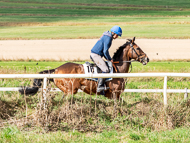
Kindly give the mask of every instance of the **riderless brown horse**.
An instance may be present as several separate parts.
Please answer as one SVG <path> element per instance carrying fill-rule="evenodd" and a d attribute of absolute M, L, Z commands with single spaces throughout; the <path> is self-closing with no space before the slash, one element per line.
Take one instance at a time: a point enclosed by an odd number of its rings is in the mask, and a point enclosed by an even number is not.
<path fill-rule="evenodd" d="M 147 56 L 141 49 L 138 45 L 134 43 L 135 39 L 135 37 L 134 36 L 133 40 L 128 39 L 128 40 L 124 45 L 120 46 L 114 54 L 113 57 L 113 61 L 115 61 L 115 66 L 114 73 L 124 73 L 128 73 L 131 62 L 129 62 L 133 59 L 145 65 L 149 62 L 149 58 Z M 70 79 L 64 78 L 63 79 L 59 78 L 53 78 L 55 79 L 50 79 L 60 90 L 64 92 L 65 95 L 70 94 L 75 94 L 79 91 L 77 90 L 80 89 L 84 92 L 88 94 L 95 94 L 96 92 L 97 87 L 97 83 L 98 82 L 87 79 L 81 78 Z M 56 74 L 84 74 L 84 70 L 83 65 L 74 63 L 66 63 L 55 69 L 42 71 L 41 74 L 53 73 Z M 120 94 L 124 91 L 125 83 L 124 79 L 122 78 L 113 78 L 113 80 L 106 82 L 106 86 L 109 87 L 109 90 L 105 91 L 105 97 L 109 98 L 113 98 L 113 94 L 115 97 L 119 98 Z M 21 95 L 22 94 L 33 94 L 37 93 L 43 79 L 34 79 L 33 87 L 25 87 L 20 90 Z"/>

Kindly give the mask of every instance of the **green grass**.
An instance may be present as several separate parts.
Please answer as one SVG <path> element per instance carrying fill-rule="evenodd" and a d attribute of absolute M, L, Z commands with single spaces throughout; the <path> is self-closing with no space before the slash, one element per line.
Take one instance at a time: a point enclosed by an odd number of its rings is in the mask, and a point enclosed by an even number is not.
<path fill-rule="evenodd" d="M 98 1 L 94 2 L 88 1 L 54 1 L 50 0 L 45 2 L 43 1 L 26 1 L 12 1 L 0 2 L 1 7 L 0 10 L 0 39 L 6 40 L 7 39 L 53 39 L 88 38 L 98 38 L 105 30 L 109 30 L 112 26 L 117 25 L 121 26 L 123 30 L 123 38 L 136 36 L 140 38 L 181 38 L 186 39 L 190 37 L 189 24 L 190 20 L 189 15 L 189 2 L 184 0 L 179 2 L 174 0 L 165 3 L 163 0 L 157 1 L 126 1 L 128 2 L 120 0 L 116 2 L 114 1 Z M 127 6 L 123 4 L 129 4 Z"/>
<path fill-rule="evenodd" d="M 38 15 L 51 16 L 51 15 L 56 16 L 63 16 L 70 15 L 74 16 L 76 15 L 81 16 L 85 15 L 86 16 L 105 16 L 103 15 L 110 16 L 136 16 L 134 15 L 143 16 L 188 16 L 189 14 L 189 8 L 182 9 L 180 5 L 177 5 L 179 6 L 174 8 L 172 7 L 159 7 L 159 5 L 150 7 L 149 5 L 142 6 L 134 5 L 130 6 L 120 5 L 87 5 L 69 4 L 64 4 L 38 3 L 34 3 L 36 2 L 30 3 L 25 3 L 19 2 L 21 3 L 7 2 L 0 2 L 1 6 L 0 12 L 1 14 L 10 15 L 15 15 L 30 14 L 30 18 L 32 16 Z M 187 6 L 188 8 L 188 3 L 187 2 Z"/>
<path fill-rule="evenodd" d="M 150 62 L 145 66 L 138 62 L 134 62 L 132 63 L 133 67 L 132 71 L 133 73 L 140 72 L 176 72 L 189 73 L 190 71 L 190 62 L 181 62 L 167 61 L 163 61 L 159 62 Z M 26 71 L 29 72 L 39 72 L 42 70 L 52 69 L 58 67 L 67 62 L 67 61 L 60 62 L 42 61 L 4 61 L 0 61 L 0 69 L 14 69 L 22 71 L 24 71 L 24 67 L 26 67 Z M 77 63 L 82 64 L 85 62 L 83 61 L 79 62 L 74 62 Z"/>
<path fill-rule="evenodd" d="M 56 132 L 52 132 L 44 134 L 40 133 L 41 134 L 36 134 L 36 132 L 29 132 L 23 133 L 25 132 L 21 132 L 15 127 L 7 127 L 0 133 L 1 139 L 0 137 L 0 141 L 5 142 L 16 142 L 14 143 L 26 142 L 30 143 L 35 142 L 48 142 L 46 143 L 55 142 L 82 142 L 80 143 L 93 142 L 111 143 L 128 142 L 130 143 L 135 142 L 152 142 L 156 143 L 171 142 L 180 142 L 178 143 L 186 142 L 190 142 L 189 133 L 190 135 L 190 129 L 188 128 L 183 128 L 175 129 L 171 131 L 154 132 L 138 131 L 132 130 L 120 131 L 121 132 L 115 131 L 105 131 L 101 133 L 93 133 L 93 132 L 88 134 L 75 131 L 71 132 L 62 132 L 60 131 Z"/>
<path fill-rule="evenodd" d="M 11 61 L 5 62 L 1 61 L 0 64 L 0 69 L 7 69 L 11 71 L 11 70 L 15 70 L 20 72 L 23 73 L 25 72 L 25 66 L 26 68 L 26 72 L 29 73 L 37 73 L 43 70 L 52 69 L 60 66 L 65 63 L 67 62 L 63 61 L 65 62 L 46 62 L 36 61 L 26 62 L 22 61 L 24 62 Z M 77 63 L 85 63 L 83 62 L 74 62 Z"/>
<path fill-rule="evenodd" d="M 41 3 L 53 3 L 55 4 L 60 3 L 58 4 L 65 3 L 77 3 L 81 4 L 79 3 L 86 4 L 84 3 L 89 4 L 118 4 L 116 5 L 120 4 L 131 5 L 135 5 L 139 6 L 137 5 L 154 6 L 169 6 L 173 7 L 171 6 L 180 7 L 190 7 L 189 5 L 190 3 L 188 0 L 182 0 L 180 1 L 176 0 L 172 0 L 168 1 L 162 0 L 156 1 L 158 0 L 135 0 L 137 1 L 129 0 L 128 1 L 122 0 L 116 0 L 118 1 L 112 0 L 109 1 L 105 0 L 98 0 L 94 1 L 88 0 L 77 0 L 79 1 L 71 0 L 55 0 L 57 1 L 49 0 L 44 1 L 42 0 L 19 0 L 19 2 L 29 2 L 34 3 L 34 2 Z M 8 0 L 11 2 L 18 2 L 17 0 Z"/>
<path fill-rule="evenodd" d="M 0 39 L 65 39 L 76 38 L 74 39 L 81 38 L 98 38 L 105 31 L 109 30 L 114 24 L 112 25 L 94 25 L 86 26 L 88 25 L 80 26 L 33 26 L 11 27 L 1 27 L 0 30 L 1 31 L 0 35 Z M 135 36 L 139 38 L 190 38 L 189 32 L 190 34 L 189 24 L 142 24 L 144 25 L 138 24 L 120 24 L 124 32 L 122 38 L 133 37 Z"/>
<path fill-rule="evenodd" d="M 1 8 L 0 11 L 0 13 L 5 14 L 25 14 L 38 15 L 36 14 L 43 15 L 50 15 L 50 16 L 54 15 L 59 16 L 63 15 L 64 16 L 69 15 L 73 16 L 72 15 L 84 16 L 82 15 L 91 16 L 96 16 L 100 15 L 107 16 L 111 15 L 114 16 L 137 16 L 135 15 L 142 16 L 187 16 L 189 15 L 189 11 L 184 11 L 176 10 L 178 11 L 173 11 L 159 10 L 161 11 L 155 10 L 133 10 L 135 9 L 129 10 L 123 10 L 107 9 L 109 10 L 103 9 L 86 9 L 82 8 L 76 9 L 51 9 L 47 8 L 39 9 L 37 12 L 36 9 L 24 8 L 10 8 L 8 11 L 7 8 Z"/>
<path fill-rule="evenodd" d="M 1 22 L 8 23 L 14 22 L 16 23 L 25 22 L 41 23 L 49 23 L 51 24 L 62 23 L 62 25 L 68 25 L 68 23 L 78 25 L 87 24 L 85 23 L 92 24 L 98 24 L 120 23 L 124 23 L 128 24 L 132 23 L 142 23 L 142 24 L 146 22 L 149 23 L 159 23 L 157 22 L 165 23 L 169 23 L 173 24 L 181 22 L 187 23 L 190 22 L 190 17 L 149 17 L 151 16 L 145 17 L 139 17 L 135 16 L 131 17 L 130 16 L 122 17 L 123 16 L 119 17 L 109 16 L 108 17 L 102 16 L 92 16 L 94 17 L 88 16 L 71 16 L 73 17 L 67 16 L 25 16 L 17 16 L 19 15 L 12 16 L 2 15 L 0 18 Z"/>
<path fill-rule="evenodd" d="M 188 10 L 188 8 L 180 9 L 179 10 L 180 6 L 176 7 L 166 7 L 168 8 L 161 6 L 151 6 L 151 7 L 147 5 L 147 6 L 129 5 L 113 5 L 107 4 L 103 5 L 97 4 L 87 4 L 83 3 L 79 4 L 75 4 L 69 3 L 61 4 L 41 3 L 34 3 L 36 2 L 30 3 L 23 3 L 5 2 L 0 2 L 1 6 L 4 6 L 6 8 L 16 8 L 14 9 L 23 8 L 27 8 L 32 9 L 36 8 L 43 9 L 82 9 L 99 10 L 123 10 L 121 11 L 127 10 L 125 11 L 132 10 L 164 10 L 169 11 L 184 10 Z"/>

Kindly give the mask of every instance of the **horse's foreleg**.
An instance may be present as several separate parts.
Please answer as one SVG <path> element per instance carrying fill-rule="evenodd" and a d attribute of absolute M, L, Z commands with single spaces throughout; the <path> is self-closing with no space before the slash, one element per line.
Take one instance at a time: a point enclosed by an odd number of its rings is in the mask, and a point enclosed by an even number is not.
<path fill-rule="evenodd" d="M 80 84 L 78 80 L 74 79 L 75 80 L 71 79 L 54 79 L 54 82 L 57 87 L 62 91 L 66 94 L 64 95 L 72 94 L 76 94 L 77 93 L 80 86 Z"/>
<path fill-rule="evenodd" d="M 124 91 L 125 84 L 124 79 L 120 78 L 116 78 L 111 81 L 107 83 L 107 86 L 111 87 L 110 88 L 106 93 L 106 95 L 105 96 L 109 98 L 115 99 L 115 97 L 118 101 L 120 98 L 121 93 Z"/>
<path fill-rule="evenodd" d="M 113 91 L 109 90 L 111 91 L 106 91 L 105 96 L 106 97 L 110 99 L 115 99 L 115 97 L 118 101 L 122 92 L 120 91 Z"/>
<path fill-rule="evenodd" d="M 64 79 L 54 79 L 54 82 L 57 87 L 62 91 L 65 93 L 67 93 L 67 88 L 68 87 L 64 86 L 63 82 L 64 84 Z"/>

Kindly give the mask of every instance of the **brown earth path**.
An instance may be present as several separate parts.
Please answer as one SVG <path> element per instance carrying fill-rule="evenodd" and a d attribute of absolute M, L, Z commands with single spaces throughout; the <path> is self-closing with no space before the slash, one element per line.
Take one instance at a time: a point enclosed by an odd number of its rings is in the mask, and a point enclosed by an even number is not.
<path fill-rule="evenodd" d="M 62 40 L 0 40 L 0 60 L 22 60 L 20 59 L 26 60 L 30 59 L 37 60 L 56 60 L 60 61 L 71 60 L 90 60 L 89 56 L 91 48 L 93 47 L 97 40 L 98 39 L 66 39 Z M 170 60 L 168 59 L 174 60 L 178 59 L 181 60 L 186 59 L 190 59 L 190 39 L 136 39 L 136 44 L 138 44 L 144 52 L 146 52 L 150 59 L 151 60 Z M 124 39 L 117 39 L 114 40 L 110 49 L 110 55 L 112 56 L 113 54 L 119 46 L 123 45 L 127 41 Z"/>

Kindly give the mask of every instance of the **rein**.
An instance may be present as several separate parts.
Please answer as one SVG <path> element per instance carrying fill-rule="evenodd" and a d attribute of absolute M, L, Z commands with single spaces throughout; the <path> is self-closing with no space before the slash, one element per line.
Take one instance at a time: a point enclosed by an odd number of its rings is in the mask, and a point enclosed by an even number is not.
<path fill-rule="evenodd" d="M 117 67 L 116 69 L 115 63 L 123 62 L 124 63 L 130 63 L 131 69 L 129 73 L 132 71 L 132 62 L 133 62 L 137 61 L 135 60 L 131 61 L 115 61 L 112 63 L 115 70 L 117 73 Z"/>

